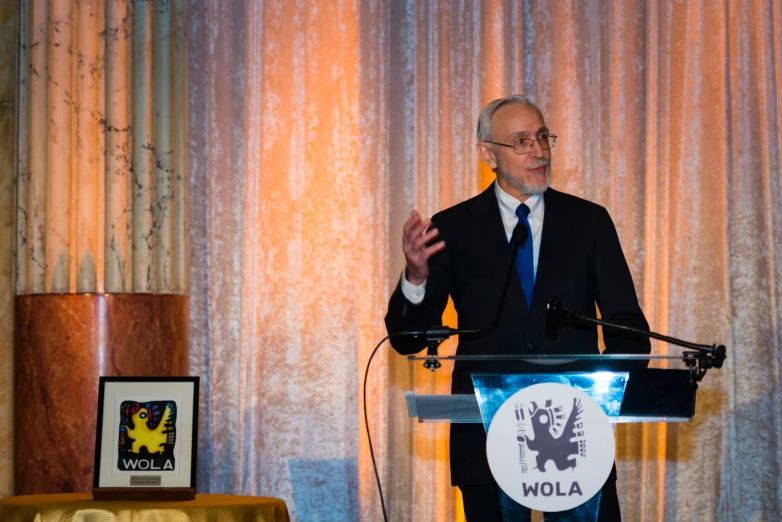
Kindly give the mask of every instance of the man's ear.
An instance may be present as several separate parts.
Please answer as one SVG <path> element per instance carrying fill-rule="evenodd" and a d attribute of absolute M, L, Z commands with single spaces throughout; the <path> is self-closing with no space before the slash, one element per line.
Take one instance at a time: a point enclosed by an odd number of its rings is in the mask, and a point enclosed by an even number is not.
<path fill-rule="evenodd" d="M 476 149 L 479 156 L 489 167 L 493 170 L 497 168 L 496 152 L 494 148 L 491 144 L 484 142 L 477 142 L 476 145 Z"/>

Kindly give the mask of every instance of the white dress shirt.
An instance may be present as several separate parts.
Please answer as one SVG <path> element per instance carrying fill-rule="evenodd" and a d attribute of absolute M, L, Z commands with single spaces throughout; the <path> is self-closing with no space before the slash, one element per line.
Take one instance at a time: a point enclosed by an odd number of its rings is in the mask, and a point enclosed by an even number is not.
<path fill-rule="evenodd" d="M 543 194 L 536 194 L 531 196 L 524 202 L 530 209 L 528 219 L 532 233 L 533 247 L 534 273 L 536 277 L 541 242 L 545 207 Z M 507 240 L 510 242 L 513 231 L 519 220 L 515 212 L 521 202 L 501 189 L 498 183 L 495 183 L 495 192 Z M 405 271 L 403 271 L 401 282 L 401 290 L 406 299 L 413 304 L 420 304 L 423 300 L 425 295 L 426 281 L 419 285 L 414 285 L 407 280 Z"/>

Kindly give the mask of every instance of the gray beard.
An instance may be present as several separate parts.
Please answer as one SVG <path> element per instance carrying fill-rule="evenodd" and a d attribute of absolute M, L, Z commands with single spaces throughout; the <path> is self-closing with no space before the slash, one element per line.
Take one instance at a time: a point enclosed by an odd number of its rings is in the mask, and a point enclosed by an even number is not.
<path fill-rule="evenodd" d="M 544 185 L 536 185 L 532 186 L 525 183 L 515 183 L 512 178 L 499 168 L 495 169 L 495 173 L 499 179 L 500 175 L 512 186 L 518 190 L 523 194 L 529 195 L 542 194 L 549 188 L 551 180 L 551 170 L 549 164 L 547 171 Z"/>

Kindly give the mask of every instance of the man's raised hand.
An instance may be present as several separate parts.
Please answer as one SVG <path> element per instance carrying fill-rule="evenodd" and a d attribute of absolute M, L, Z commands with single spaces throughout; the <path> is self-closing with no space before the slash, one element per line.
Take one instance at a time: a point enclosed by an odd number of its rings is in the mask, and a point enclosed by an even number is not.
<path fill-rule="evenodd" d="M 421 285 L 429 276 L 429 258 L 445 248 L 445 241 L 440 241 L 427 246 L 432 240 L 438 237 L 439 233 L 436 228 L 430 228 L 432 224 L 431 219 L 423 219 L 417 211 L 413 210 L 410 218 L 403 226 L 402 246 L 406 261 L 406 280 L 415 285 Z"/>

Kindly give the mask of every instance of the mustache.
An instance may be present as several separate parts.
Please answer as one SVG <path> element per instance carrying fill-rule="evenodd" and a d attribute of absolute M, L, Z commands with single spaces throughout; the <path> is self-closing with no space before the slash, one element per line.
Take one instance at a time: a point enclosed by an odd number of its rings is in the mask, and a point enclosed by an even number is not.
<path fill-rule="evenodd" d="M 533 169 L 545 166 L 548 166 L 550 163 L 550 161 L 544 160 L 540 160 L 531 165 L 527 165 L 526 168 L 529 169 Z"/>

